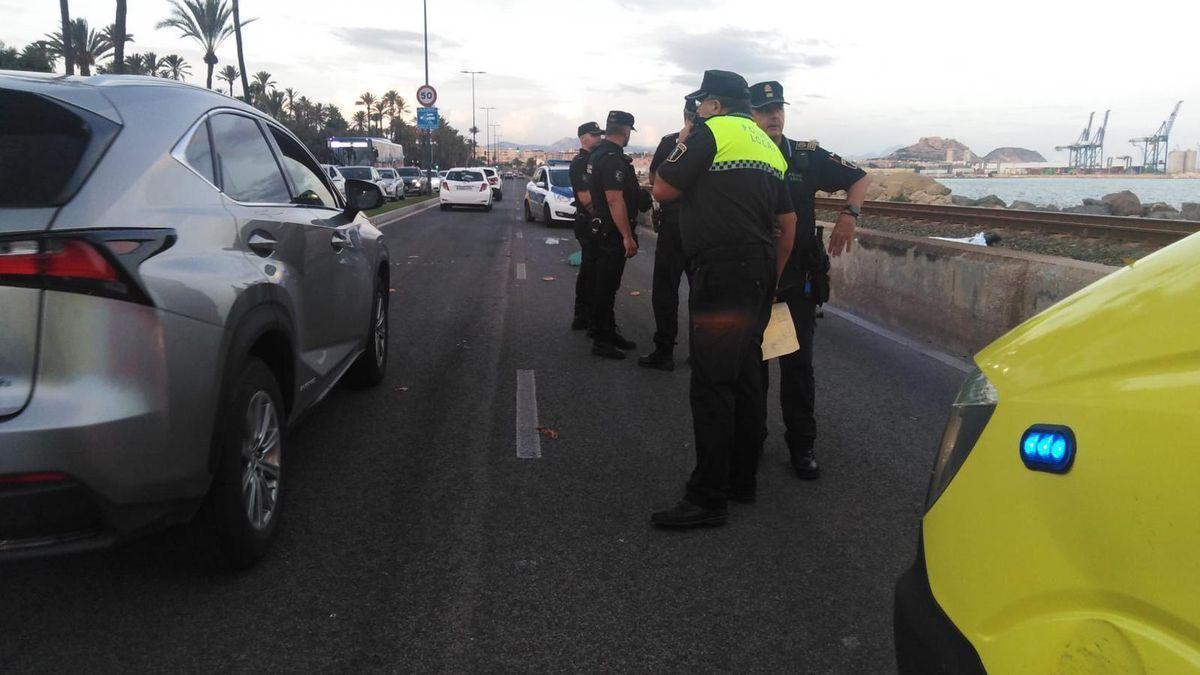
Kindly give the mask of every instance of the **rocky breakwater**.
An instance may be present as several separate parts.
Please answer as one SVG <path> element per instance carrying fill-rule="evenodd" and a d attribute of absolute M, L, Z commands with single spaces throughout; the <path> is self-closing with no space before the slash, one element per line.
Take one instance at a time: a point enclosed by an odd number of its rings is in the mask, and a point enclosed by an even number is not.
<path fill-rule="evenodd" d="M 891 173 L 870 173 L 872 181 L 865 196 L 868 201 L 884 201 L 947 205 L 951 204 L 951 189 L 927 176 L 913 172 L 893 172 Z M 818 196 L 825 197 L 831 195 L 819 191 Z M 836 193 L 839 197 L 845 193 Z"/>
<path fill-rule="evenodd" d="M 1063 208 L 1038 205 L 1025 201 L 1018 200 L 1008 204 L 994 195 L 989 195 L 979 199 L 971 199 L 952 194 L 950 198 L 955 205 L 1058 212 L 1174 220 L 1200 221 L 1200 203 L 1185 202 L 1179 210 L 1169 204 L 1158 202 L 1146 204 L 1132 191 L 1125 190 L 1108 194 L 1099 199 L 1089 198 L 1083 200 L 1079 205 Z"/>

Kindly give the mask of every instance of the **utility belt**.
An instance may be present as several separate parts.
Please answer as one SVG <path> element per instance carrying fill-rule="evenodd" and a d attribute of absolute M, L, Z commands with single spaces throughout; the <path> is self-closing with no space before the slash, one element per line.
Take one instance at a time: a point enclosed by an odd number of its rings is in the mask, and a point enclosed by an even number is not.
<path fill-rule="evenodd" d="M 675 203 L 662 206 L 653 209 L 651 214 L 652 230 L 658 233 L 664 225 L 678 224 L 681 213 L 681 207 Z"/>
<path fill-rule="evenodd" d="M 830 258 L 825 248 L 823 236 L 823 227 L 817 225 L 814 236 L 806 239 L 801 250 L 794 251 L 788 266 L 791 270 L 785 269 L 784 279 L 780 289 L 780 295 L 784 297 L 801 292 L 805 298 L 817 305 L 822 305 L 829 300 L 831 285 L 830 273 L 831 267 Z"/>
<path fill-rule="evenodd" d="M 699 265 L 719 262 L 742 261 L 775 260 L 775 247 L 765 244 L 747 244 L 716 247 L 707 249 L 696 254 L 688 261 L 691 268 Z"/>
<path fill-rule="evenodd" d="M 590 228 L 589 232 L 593 240 L 601 244 L 606 244 L 615 247 L 623 248 L 623 237 L 620 231 L 610 219 L 605 219 L 598 217 L 592 217 L 590 221 Z M 630 231 L 635 240 L 637 239 L 636 227 L 636 223 L 630 222 Z"/>

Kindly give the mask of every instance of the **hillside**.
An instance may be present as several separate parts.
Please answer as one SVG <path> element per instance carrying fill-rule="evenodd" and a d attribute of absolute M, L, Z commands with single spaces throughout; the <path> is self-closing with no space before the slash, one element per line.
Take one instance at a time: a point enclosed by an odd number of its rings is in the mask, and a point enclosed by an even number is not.
<path fill-rule="evenodd" d="M 973 153 L 968 146 L 954 139 L 946 139 L 934 136 L 921 138 L 917 143 L 897 150 L 886 157 L 886 159 L 896 161 L 927 162 L 966 161 L 978 161 L 978 156 Z"/>
<path fill-rule="evenodd" d="M 1015 147 L 1002 147 L 994 150 L 987 154 L 984 158 L 984 162 L 995 163 L 1041 163 L 1047 161 L 1044 156 L 1035 151 L 1023 148 Z"/>

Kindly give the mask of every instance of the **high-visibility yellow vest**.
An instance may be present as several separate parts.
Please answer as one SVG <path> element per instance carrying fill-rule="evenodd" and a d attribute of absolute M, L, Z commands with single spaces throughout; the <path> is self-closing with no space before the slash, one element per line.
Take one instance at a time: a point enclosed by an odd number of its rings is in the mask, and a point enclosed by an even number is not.
<path fill-rule="evenodd" d="M 758 169 L 772 173 L 782 179 L 786 176 L 787 162 L 778 147 L 765 132 L 761 130 L 751 118 L 738 114 L 714 116 L 704 121 L 706 125 L 715 136 L 717 150 L 709 171 L 722 171 L 740 169 Z"/>

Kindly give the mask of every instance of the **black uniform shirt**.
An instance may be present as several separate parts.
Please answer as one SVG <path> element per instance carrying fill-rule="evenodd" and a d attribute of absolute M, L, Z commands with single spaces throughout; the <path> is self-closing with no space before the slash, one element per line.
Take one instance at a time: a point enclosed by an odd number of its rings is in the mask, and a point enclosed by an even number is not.
<path fill-rule="evenodd" d="M 816 224 L 815 195 L 816 191 L 835 192 L 848 189 L 866 174 L 862 169 L 817 145 L 816 141 L 793 141 L 784 137 L 780 147 L 789 166 L 787 177 L 788 189 L 797 214 L 796 244 L 792 255 L 797 255 L 810 238 L 814 236 Z"/>
<path fill-rule="evenodd" d="M 758 244 L 774 247 L 775 216 L 793 212 L 792 204 L 783 180 L 776 175 L 756 168 L 710 171 L 717 149 L 715 135 L 705 124 L 699 124 L 687 139 L 679 144 L 658 170 L 658 177 L 684 193 L 682 199 L 681 232 L 685 257 L 689 259 L 706 250 L 720 247 Z"/>
<path fill-rule="evenodd" d="M 679 134 L 677 132 L 663 136 L 654 154 L 649 167 L 649 172 L 652 176 L 658 170 L 678 144 L 679 140 Z M 661 206 L 661 214 L 668 219 L 673 218 L 677 221 L 681 206 L 679 202 L 675 201 Z"/>
<path fill-rule="evenodd" d="M 569 166 L 569 179 L 575 198 L 577 213 L 587 215 L 579 199 L 579 195 L 588 190 L 587 175 L 586 171 L 589 154 L 587 150 L 580 148 L 579 152 L 572 160 Z"/>
<path fill-rule="evenodd" d="M 587 165 L 587 179 L 593 203 L 592 212 L 606 223 L 615 225 L 608 204 L 605 192 L 618 190 L 623 193 L 627 216 L 632 220 L 638 214 L 638 181 L 631 161 L 624 153 L 622 147 L 605 138 L 591 153 Z"/>

